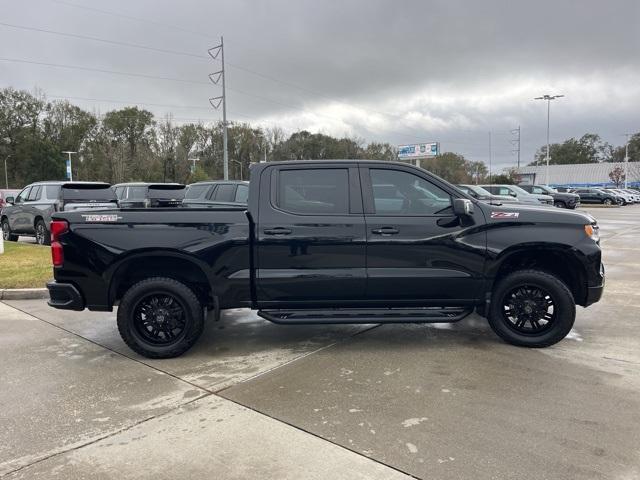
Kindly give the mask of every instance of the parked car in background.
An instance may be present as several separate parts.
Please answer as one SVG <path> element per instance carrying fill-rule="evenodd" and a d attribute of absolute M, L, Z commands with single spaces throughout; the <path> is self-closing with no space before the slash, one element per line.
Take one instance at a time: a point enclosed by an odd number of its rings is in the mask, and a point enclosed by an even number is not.
<path fill-rule="evenodd" d="M 593 204 L 614 205 L 618 203 L 618 197 L 615 195 L 598 188 L 578 188 L 573 192 L 580 196 L 580 202 L 584 204 Z"/>
<path fill-rule="evenodd" d="M 572 193 L 575 189 L 574 187 L 560 186 L 556 186 L 558 187 L 554 187 L 554 188 L 557 192 L 564 193 Z"/>
<path fill-rule="evenodd" d="M 574 209 L 579 206 L 580 198 L 577 194 L 565 192 L 559 192 L 545 185 L 520 185 L 521 188 L 532 194 L 549 195 L 553 198 L 553 202 L 556 207 Z"/>
<path fill-rule="evenodd" d="M 465 193 L 481 201 L 492 203 L 518 203 L 518 199 L 511 196 L 495 195 L 483 188 L 477 185 L 463 184 L 458 184 L 457 187 Z"/>
<path fill-rule="evenodd" d="M 155 183 L 134 182 L 128 183 L 117 184 L 113 186 L 120 208 L 150 208 L 173 207 L 181 206 L 184 196 L 186 187 L 182 184 L 174 183 Z"/>
<path fill-rule="evenodd" d="M 96 182 L 38 182 L 27 186 L 7 205 L 2 209 L 0 221 L 4 240 L 9 241 L 16 241 L 19 235 L 35 236 L 37 243 L 43 245 L 49 245 L 51 238 L 50 229 L 51 213 L 65 211 L 80 211 L 113 209 L 118 207 L 115 194 L 108 183 Z"/>
<path fill-rule="evenodd" d="M 640 192 L 636 190 L 628 189 L 620 189 L 620 190 L 629 194 L 630 194 L 632 198 L 634 203 L 640 203 Z"/>
<path fill-rule="evenodd" d="M 187 186 L 184 199 L 182 202 L 183 206 L 193 208 L 203 208 L 214 206 L 226 206 L 237 205 L 246 206 L 248 201 L 249 187 L 249 182 L 245 181 L 207 181 L 203 182 L 198 182 Z"/>
<path fill-rule="evenodd" d="M 481 185 L 481 187 L 496 195 L 510 196 L 517 199 L 521 203 L 540 205 L 540 204 L 553 205 L 553 198 L 547 195 L 537 195 L 531 194 L 516 185 Z"/>
<path fill-rule="evenodd" d="M 605 192 L 615 196 L 617 204 L 621 206 L 626 205 L 630 202 L 626 201 L 628 200 L 628 195 L 617 192 L 613 189 L 607 188 L 600 188 Z"/>
<path fill-rule="evenodd" d="M 609 191 L 619 196 L 623 199 L 623 205 L 636 203 L 636 195 L 633 194 L 626 191 L 622 189 L 615 188 L 607 189 L 607 191 Z"/>
<path fill-rule="evenodd" d="M 12 203 L 20 191 L 21 190 L 4 189 L 0 189 L 0 210 L 6 205 L 7 201 L 7 199 Z"/>

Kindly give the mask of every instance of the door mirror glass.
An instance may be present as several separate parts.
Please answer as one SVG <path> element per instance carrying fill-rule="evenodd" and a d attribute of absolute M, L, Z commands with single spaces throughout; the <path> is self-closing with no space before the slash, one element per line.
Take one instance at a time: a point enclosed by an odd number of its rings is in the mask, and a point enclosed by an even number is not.
<path fill-rule="evenodd" d="M 460 216 L 467 216 L 472 214 L 474 210 L 473 204 L 470 200 L 466 199 L 454 199 L 453 204 L 453 210 L 455 215 Z"/>
<path fill-rule="evenodd" d="M 6 196 L 5 202 L 8 204 L 14 204 L 15 198 L 12 196 L 8 196 L 7 198 Z"/>

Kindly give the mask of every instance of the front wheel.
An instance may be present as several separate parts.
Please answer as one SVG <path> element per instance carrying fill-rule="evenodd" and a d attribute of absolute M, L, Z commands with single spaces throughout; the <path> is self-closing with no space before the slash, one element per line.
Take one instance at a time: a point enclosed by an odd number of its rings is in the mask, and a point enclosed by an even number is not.
<path fill-rule="evenodd" d="M 549 273 L 535 270 L 515 271 L 498 281 L 493 293 L 488 318 L 490 326 L 496 334 L 509 343 L 520 346 L 535 347 L 546 347 L 554 344 L 565 338 L 573 326 L 575 319 L 575 301 L 571 292 L 563 282 Z"/>
<path fill-rule="evenodd" d="M 561 201 L 557 201 L 554 203 L 555 207 L 560 208 L 566 208 L 566 206 L 565 202 Z"/>
<path fill-rule="evenodd" d="M 169 358 L 178 356 L 187 351 L 199 339 L 204 327 L 203 309 L 197 297 L 189 287 L 173 279 L 161 277 L 153 277 L 141 281 L 132 286 L 124 295 L 118 308 L 117 317 L 118 328 L 122 338 L 131 349 L 147 358 Z"/>
<path fill-rule="evenodd" d="M 613 204 L 612 203 L 611 199 L 604 199 L 602 203 L 605 205 L 609 206 Z"/>
<path fill-rule="evenodd" d="M 2 231 L 3 239 L 6 241 L 17 241 L 18 239 L 18 235 L 11 232 L 11 230 L 7 219 L 2 220 Z"/>

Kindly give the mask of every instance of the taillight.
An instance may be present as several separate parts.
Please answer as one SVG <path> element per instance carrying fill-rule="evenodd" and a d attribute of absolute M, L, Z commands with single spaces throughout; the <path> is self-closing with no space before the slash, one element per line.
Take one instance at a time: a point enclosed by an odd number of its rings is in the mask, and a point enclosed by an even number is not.
<path fill-rule="evenodd" d="M 59 241 L 60 236 L 69 230 L 68 222 L 64 220 L 53 220 L 50 225 L 51 235 L 51 242 L 52 262 L 54 267 L 62 266 L 64 262 L 64 254 L 62 245 Z"/>

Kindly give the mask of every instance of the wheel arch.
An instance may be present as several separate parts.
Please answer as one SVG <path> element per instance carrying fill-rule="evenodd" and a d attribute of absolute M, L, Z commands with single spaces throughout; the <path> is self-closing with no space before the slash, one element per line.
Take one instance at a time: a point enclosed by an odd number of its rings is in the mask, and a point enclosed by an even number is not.
<path fill-rule="evenodd" d="M 538 248 L 533 249 L 524 247 L 515 248 L 505 253 L 498 259 L 489 275 L 488 289 L 487 294 L 489 299 L 497 281 L 510 273 L 518 270 L 531 269 L 543 271 L 559 278 L 569 289 L 578 305 L 585 305 L 587 293 L 587 273 L 585 268 L 575 256 L 569 247 L 556 246 Z"/>
<path fill-rule="evenodd" d="M 215 277 L 211 274 L 205 263 L 184 253 L 168 250 L 154 251 L 132 252 L 118 262 L 105 273 L 108 285 L 108 297 L 109 305 L 114 305 L 131 286 L 144 279 L 154 277 L 167 277 L 180 282 L 192 288 L 197 297 L 204 305 L 213 306 L 217 305 L 217 299 L 214 294 Z"/>

